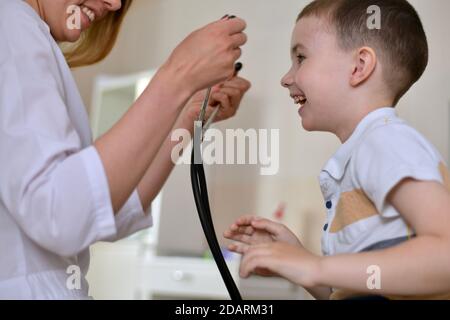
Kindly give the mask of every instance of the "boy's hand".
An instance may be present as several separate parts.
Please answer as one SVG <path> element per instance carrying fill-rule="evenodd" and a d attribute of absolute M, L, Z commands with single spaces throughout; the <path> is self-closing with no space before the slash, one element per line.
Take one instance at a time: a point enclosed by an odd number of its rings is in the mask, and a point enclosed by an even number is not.
<path fill-rule="evenodd" d="M 243 216 L 237 220 L 234 224 L 232 224 L 228 230 L 224 232 L 224 237 L 228 239 L 236 241 L 236 243 L 230 245 L 228 250 L 242 254 L 252 245 L 265 244 L 276 242 L 282 242 L 290 244 L 294 246 L 302 246 L 296 235 L 285 226 L 267 219 L 254 216 Z"/>
<path fill-rule="evenodd" d="M 318 273 L 320 269 L 320 265 L 321 257 L 314 255 L 301 246 L 296 246 L 286 243 L 277 242 L 265 244 L 249 246 L 246 251 L 241 262 L 240 269 L 240 277 L 246 278 L 253 274 L 261 275 L 261 273 L 272 274 L 278 275 L 288 280 L 305 288 L 313 288 L 317 286 Z"/>
<path fill-rule="evenodd" d="M 219 108 L 219 112 L 218 112 L 214 122 L 222 121 L 234 117 L 245 94 L 251 88 L 251 83 L 246 79 L 239 77 L 234 77 L 221 84 L 213 87 L 206 114 L 206 121 L 213 112 L 215 108 Z M 198 92 L 192 97 L 184 111 L 187 121 L 192 122 L 198 120 L 201 108 L 206 94 L 206 89 Z"/>

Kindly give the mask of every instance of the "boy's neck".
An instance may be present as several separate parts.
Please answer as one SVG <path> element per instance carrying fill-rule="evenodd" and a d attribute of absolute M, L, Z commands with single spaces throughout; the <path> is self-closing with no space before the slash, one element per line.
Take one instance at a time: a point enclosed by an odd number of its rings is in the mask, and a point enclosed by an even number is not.
<path fill-rule="evenodd" d="M 389 99 L 384 99 L 386 100 L 381 100 L 375 103 L 365 104 L 360 105 L 356 104 L 349 106 L 350 116 L 346 118 L 345 122 L 338 126 L 333 132 L 339 139 L 343 145 L 349 138 L 350 138 L 361 121 L 368 115 L 374 111 L 378 109 L 389 107 L 393 107 L 394 105 L 393 101 Z"/>

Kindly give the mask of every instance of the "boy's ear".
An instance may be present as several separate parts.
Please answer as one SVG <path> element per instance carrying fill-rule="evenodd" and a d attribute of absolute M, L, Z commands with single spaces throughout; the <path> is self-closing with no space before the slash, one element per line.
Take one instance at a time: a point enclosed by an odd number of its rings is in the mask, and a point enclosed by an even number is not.
<path fill-rule="evenodd" d="M 375 52 L 372 48 L 368 47 L 361 47 L 355 52 L 354 63 L 350 80 L 350 85 L 355 87 L 361 84 L 365 81 L 371 76 L 375 69 L 377 62 L 377 57 Z"/>

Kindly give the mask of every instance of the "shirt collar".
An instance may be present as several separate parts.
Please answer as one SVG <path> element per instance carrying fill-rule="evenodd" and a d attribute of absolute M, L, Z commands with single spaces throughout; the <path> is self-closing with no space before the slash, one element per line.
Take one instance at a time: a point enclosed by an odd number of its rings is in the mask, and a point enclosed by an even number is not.
<path fill-rule="evenodd" d="M 358 125 L 350 137 L 337 151 L 331 159 L 330 159 L 322 170 L 326 172 L 331 175 L 334 179 L 339 180 L 343 177 L 347 164 L 351 157 L 353 151 L 357 144 L 364 134 L 371 126 L 376 121 L 381 118 L 391 118 L 396 117 L 396 113 L 395 109 L 390 107 L 380 108 L 368 114 Z"/>

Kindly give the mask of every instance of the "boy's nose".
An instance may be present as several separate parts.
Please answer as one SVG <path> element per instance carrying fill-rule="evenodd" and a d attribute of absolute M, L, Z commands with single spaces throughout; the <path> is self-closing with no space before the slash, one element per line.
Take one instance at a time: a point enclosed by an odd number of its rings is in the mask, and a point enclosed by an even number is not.
<path fill-rule="evenodd" d="M 122 5 L 121 0 L 104 0 L 104 2 L 106 6 L 109 11 L 116 11 L 120 9 Z"/>
<path fill-rule="evenodd" d="M 288 72 L 281 80 L 281 85 L 286 88 L 288 88 L 292 83 L 292 78 Z"/>

